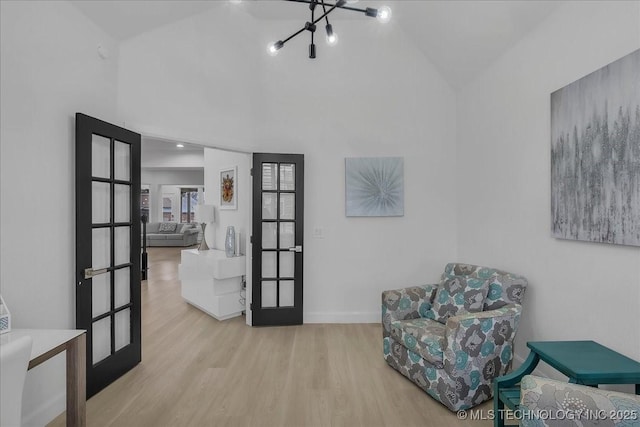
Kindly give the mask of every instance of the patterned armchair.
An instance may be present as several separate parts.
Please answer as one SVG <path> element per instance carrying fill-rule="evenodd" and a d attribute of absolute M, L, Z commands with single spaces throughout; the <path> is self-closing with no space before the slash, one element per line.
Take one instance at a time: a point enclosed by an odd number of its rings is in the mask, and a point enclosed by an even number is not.
<path fill-rule="evenodd" d="M 520 317 L 522 300 L 527 284 L 525 277 L 486 267 L 449 263 L 446 267 L 439 285 L 426 285 L 382 292 L 383 351 L 386 362 L 429 394 L 453 411 L 470 408 L 491 398 L 494 378 L 505 374 L 511 367 L 514 340 Z"/>
<path fill-rule="evenodd" d="M 626 426 L 640 426 L 640 396 L 617 392 L 527 375 L 521 381 L 521 396 L 519 414 L 521 418 L 520 425 L 524 427 L 564 427 L 579 426 L 583 427 Z"/>

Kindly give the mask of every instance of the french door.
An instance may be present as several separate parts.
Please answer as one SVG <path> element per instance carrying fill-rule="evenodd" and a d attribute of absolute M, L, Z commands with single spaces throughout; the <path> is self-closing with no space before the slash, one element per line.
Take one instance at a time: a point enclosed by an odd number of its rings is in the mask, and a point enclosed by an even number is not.
<path fill-rule="evenodd" d="M 139 134 L 77 112 L 76 120 L 76 328 L 86 330 L 87 398 L 94 395 L 141 361 L 140 254 L 140 168 L 141 138 Z"/>
<path fill-rule="evenodd" d="M 253 272 L 252 289 L 252 322 L 253 326 L 303 324 L 303 251 L 304 173 L 304 156 L 291 154 L 272 154 L 256 153 L 253 157 L 253 195 L 252 268 Z"/>

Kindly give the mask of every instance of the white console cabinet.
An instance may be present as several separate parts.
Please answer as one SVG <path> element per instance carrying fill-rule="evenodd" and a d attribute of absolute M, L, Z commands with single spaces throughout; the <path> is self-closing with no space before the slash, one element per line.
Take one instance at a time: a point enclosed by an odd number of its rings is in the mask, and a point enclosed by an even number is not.
<path fill-rule="evenodd" d="M 182 297 L 190 304 L 204 311 L 218 320 L 223 320 L 241 315 L 245 308 L 241 303 L 242 278 L 245 274 L 246 268 L 246 256 L 238 256 L 227 258 L 224 251 L 218 250 L 199 251 L 195 249 L 182 250 L 181 257 L 181 263 L 179 267 L 179 277 L 182 283 Z"/>

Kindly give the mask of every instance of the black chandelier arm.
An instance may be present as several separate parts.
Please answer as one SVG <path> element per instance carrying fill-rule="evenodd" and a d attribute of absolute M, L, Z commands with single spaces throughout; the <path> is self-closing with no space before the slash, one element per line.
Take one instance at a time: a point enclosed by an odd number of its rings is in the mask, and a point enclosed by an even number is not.
<path fill-rule="evenodd" d="M 324 0 L 320 0 L 323 10 L 324 13 L 326 13 L 326 5 Z M 325 16 L 326 24 L 328 25 L 330 24 L 328 18 L 328 16 Z"/>
<path fill-rule="evenodd" d="M 323 19 L 338 7 L 335 3 L 329 10 L 325 12 L 319 17 L 311 22 L 312 26 L 319 22 Z M 283 44 L 287 43 L 287 42 L 301 33 L 306 30 L 308 26 L 308 22 L 305 26 L 282 41 Z M 288 1 L 296 1 L 311 4 L 311 0 L 302 1 L 304 0 L 285 0 Z"/>
<path fill-rule="evenodd" d="M 314 19 L 315 15 L 315 6 L 317 2 L 313 0 L 311 1 L 314 1 L 313 6 L 312 8 L 310 5 L 311 9 L 311 23 L 312 21 L 315 25 Z M 314 39 L 315 29 L 314 27 L 313 30 L 309 31 L 311 32 L 311 45 L 315 44 L 314 43 Z"/>
<path fill-rule="evenodd" d="M 285 39 L 281 41 L 283 45 L 293 38 L 300 34 L 301 33 L 306 30 L 306 27 L 304 27 L 302 28 Z"/>
<path fill-rule="evenodd" d="M 353 7 L 344 5 L 340 5 L 336 4 L 326 4 L 326 6 L 330 6 L 333 8 L 338 8 L 348 10 L 365 13 L 367 9 L 357 8 Z M 302 3 L 311 4 L 313 0 L 285 0 L 285 1 Z"/>
<path fill-rule="evenodd" d="M 332 12 L 337 8 L 339 7 L 338 4 L 331 5 L 331 8 L 327 11 L 325 10 L 323 14 L 318 18 L 312 21 L 313 24 L 315 24 L 319 22 L 323 19 L 324 19 Z M 292 1 L 298 1 L 296 0 L 290 0 Z"/>

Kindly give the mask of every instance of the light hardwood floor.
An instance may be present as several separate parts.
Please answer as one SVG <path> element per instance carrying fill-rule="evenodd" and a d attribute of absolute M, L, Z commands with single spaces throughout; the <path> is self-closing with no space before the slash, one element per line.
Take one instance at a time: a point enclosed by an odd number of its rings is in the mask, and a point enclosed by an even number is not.
<path fill-rule="evenodd" d="M 300 326 L 253 328 L 245 325 L 244 316 L 220 322 L 184 302 L 181 297 L 177 271 L 180 255 L 180 248 L 151 248 L 149 280 L 142 283 L 142 321 L 143 355 L 139 365 L 87 402 L 87 422 L 89 426 L 376 426 L 424 426 L 428 427 L 491 426 L 491 421 L 462 421 L 386 364 L 382 357 L 380 324 L 308 324 Z M 64 414 L 55 419 L 49 426 L 64 426 Z M 486 413 L 491 407 L 491 401 L 476 408 Z"/>

